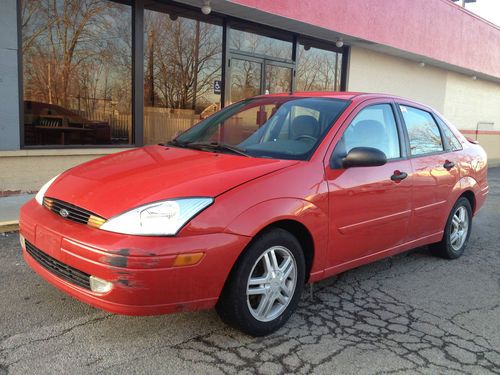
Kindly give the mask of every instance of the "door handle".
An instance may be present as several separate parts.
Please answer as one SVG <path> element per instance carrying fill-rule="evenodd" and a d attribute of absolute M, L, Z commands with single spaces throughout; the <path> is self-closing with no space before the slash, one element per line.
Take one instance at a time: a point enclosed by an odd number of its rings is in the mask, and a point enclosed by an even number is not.
<path fill-rule="evenodd" d="M 406 172 L 402 172 L 398 170 L 395 170 L 393 175 L 391 176 L 391 180 L 397 182 L 399 182 L 404 179 L 408 177 L 408 175 Z"/>
<path fill-rule="evenodd" d="M 447 160 L 446 160 L 443 166 L 444 168 L 448 170 L 454 167 L 455 165 L 455 163 L 451 161 Z"/>

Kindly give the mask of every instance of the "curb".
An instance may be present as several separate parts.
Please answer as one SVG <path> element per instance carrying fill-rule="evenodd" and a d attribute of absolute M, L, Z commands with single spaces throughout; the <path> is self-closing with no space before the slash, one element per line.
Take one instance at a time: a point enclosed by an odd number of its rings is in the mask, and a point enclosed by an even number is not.
<path fill-rule="evenodd" d="M 2 233 L 16 231 L 19 229 L 19 222 L 18 220 L 14 220 L 12 221 L 4 221 L 0 222 L 0 233 Z"/>

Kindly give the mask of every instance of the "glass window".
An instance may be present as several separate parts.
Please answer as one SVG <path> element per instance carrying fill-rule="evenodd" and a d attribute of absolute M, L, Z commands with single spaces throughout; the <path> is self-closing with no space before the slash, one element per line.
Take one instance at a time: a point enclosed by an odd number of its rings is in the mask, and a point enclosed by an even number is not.
<path fill-rule="evenodd" d="M 104 0 L 85 1 L 77 0 L 61 0 L 47 1 L 21 0 L 24 115 L 24 145 L 78 145 L 101 144 L 132 144 L 131 87 L 131 6 Z"/>
<path fill-rule="evenodd" d="M 245 100 L 232 105 L 200 123 L 179 136 L 171 144 L 175 146 L 199 149 L 207 151 L 225 151 L 235 153 L 244 153 L 256 157 L 305 160 L 310 157 L 328 130 L 347 106 L 349 102 L 342 100 L 319 98 L 298 98 L 282 96 L 284 97 L 264 97 Z"/>
<path fill-rule="evenodd" d="M 430 113 L 412 107 L 400 105 L 400 107 L 409 137 L 411 155 L 419 155 L 443 151 L 443 144 L 439 128 Z"/>
<path fill-rule="evenodd" d="M 400 158 L 400 145 L 397 127 L 392 109 L 389 104 L 377 104 L 365 108 L 359 112 L 345 131 L 334 152 L 334 159 L 339 160 L 346 155 L 352 148 L 359 147 L 369 147 L 376 148 L 384 152 L 387 159 Z"/>
<path fill-rule="evenodd" d="M 457 138 L 453 133 L 449 127 L 442 119 L 437 116 L 436 117 L 436 118 L 441 128 L 443 135 L 443 136 L 447 143 L 448 147 L 451 151 L 461 150 L 462 146 L 460 142 Z"/>
<path fill-rule="evenodd" d="M 269 56 L 277 58 L 292 60 L 292 42 L 278 39 L 245 31 L 234 29 L 230 29 L 230 42 L 229 49 L 236 51 L 240 51 Z"/>
<path fill-rule="evenodd" d="M 230 103 L 234 103 L 240 100 L 254 96 L 260 95 L 262 91 L 261 87 L 262 83 L 262 73 L 264 63 L 236 58 L 231 58 L 231 65 L 230 90 Z M 262 92 L 266 94 L 281 93 L 289 93 L 291 90 L 292 72 L 291 68 L 279 66 L 266 62 L 265 65 L 265 88 Z"/>
<path fill-rule="evenodd" d="M 301 41 L 298 50 L 298 63 L 296 77 L 296 91 L 339 91 L 340 87 L 342 60 L 342 54 L 332 51 L 312 46 L 310 42 Z"/>
<path fill-rule="evenodd" d="M 180 16 L 178 12 L 171 7 L 165 8 L 156 3 L 160 11 L 145 9 L 144 80 L 144 140 L 146 144 L 164 143 L 220 109 L 221 97 L 222 27 L 218 25 Z"/>
<path fill-rule="evenodd" d="M 245 60 L 237 59 L 235 58 L 231 60 L 231 73 L 230 102 L 233 103 L 249 97 L 255 96 L 261 94 L 261 83 L 262 65 L 261 63 Z"/>
<path fill-rule="evenodd" d="M 292 68 L 278 66 L 266 63 L 265 70 L 266 70 L 265 83 L 265 94 L 282 93 L 288 93 L 291 91 L 292 75 Z"/>

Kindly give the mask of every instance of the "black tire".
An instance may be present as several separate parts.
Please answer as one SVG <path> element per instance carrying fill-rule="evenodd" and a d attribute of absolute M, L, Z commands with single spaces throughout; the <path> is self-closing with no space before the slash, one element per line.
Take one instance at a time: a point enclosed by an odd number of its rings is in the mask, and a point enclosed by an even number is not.
<path fill-rule="evenodd" d="M 216 306 L 216 310 L 222 320 L 227 324 L 252 336 L 264 336 L 276 331 L 286 323 L 297 307 L 301 297 L 305 281 L 305 261 L 303 251 L 299 242 L 294 236 L 284 229 L 276 228 L 264 232 L 254 239 L 237 261 L 227 281 Z M 251 276 L 258 277 L 258 267 L 264 263 L 266 252 L 269 257 L 271 249 L 276 249 L 276 253 L 281 250 L 290 262 L 294 260 L 295 271 L 291 271 L 297 278 L 294 284 L 291 276 L 287 278 L 289 285 L 296 284 L 292 292 L 288 293 L 292 296 L 287 298 L 285 303 L 280 302 L 279 298 L 270 303 L 272 311 L 284 310 L 272 320 L 264 321 L 259 320 L 254 316 L 259 308 L 261 303 L 265 305 L 261 299 L 266 298 L 262 295 L 247 297 L 247 285 Z M 275 288 L 268 293 L 280 293 L 281 298 L 284 292 L 275 284 L 271 285 L 258 285 L 258 288 Z M 284 265 L 285 258 L 276 257 L 282 260 L 280 265 Z M 284 280 L 284 274 L 281 272 L 282 280 Z M 251 304 L 257 305 L 255 310 Z M 287 281 L 276 281 L 283 283 Z M 263 268 L 261 272 L 266 272 Z"/>
<path fill-rule="evenodd" d="M 452 208 L 445 227 L 443 238 L 440 242 L 430 245 L 431 251 L 437 255 L 446 259 L 455 259 L 461 256 L 464 252 L 467 246 L 472 226 L 472 212 L 471 205 L 468 199 L 464 197 L 460 197 Z M 451 237 L 456 230 L 456 226 L 454 223 L 454 216 L 461 210 L 466 210 L 462 211 L 467 215 L 467 219 L 465 239 L 461 243 L 453 242 L 454 238 Z"/>

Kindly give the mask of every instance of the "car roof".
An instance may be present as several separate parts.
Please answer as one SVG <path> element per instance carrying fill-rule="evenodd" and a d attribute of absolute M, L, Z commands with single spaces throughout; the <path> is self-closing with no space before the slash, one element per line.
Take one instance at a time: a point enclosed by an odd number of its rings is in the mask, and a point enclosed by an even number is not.
<path fill-rule="evenodd" d="M 357 92 L 337 92 L 317 91 L 307 92 L 303 91 L 305 92 L 294 92 L 291 94 L 292 96 L 309 97 L 324 97 L 342 99 L 348 100 L 352 100 L 354 97 L 362 95 L 367 95 L 367 93 Z"/>
<path fill-rule="evenodd" d="M 335 92 L 331 91 L 299 91 L 291 93 L 281 93 L 277 94 L 261 95 L 264 96 L 283 96 L 306 97 L 315 97 L 332 98 L 355 101 L 360 102 L 371 99 L 383 98 L 387 98 L 409 102 L 414 103 L 418 105 L 425 106 L 420 103 L 415 102 L 412 100 L 393 95 L 381 93 L 353 92 L 349 92 L 339 91 Z"/>

